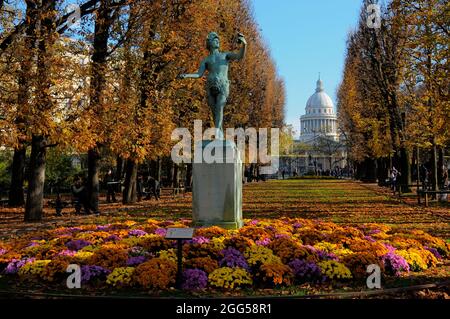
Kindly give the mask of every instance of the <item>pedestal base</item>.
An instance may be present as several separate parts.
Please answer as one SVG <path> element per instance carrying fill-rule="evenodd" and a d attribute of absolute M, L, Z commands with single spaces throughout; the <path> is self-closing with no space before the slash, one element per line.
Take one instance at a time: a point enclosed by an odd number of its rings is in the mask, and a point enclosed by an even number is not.
<path fill-rule="evenodd" d="M 243 226 L 242 213 L 242 163 L 239 152 L 236 146 L 233 142 L 225 140 L 215 140 L 211 141 L 202 141 L 195 146 L 200 147 L 203 155 L 212 154 L 211 158 L 202 156 L 202 163 L 193 163 L 193 224 L 196 226 L 219 226 L 228 229 L 236 229 Z"/>

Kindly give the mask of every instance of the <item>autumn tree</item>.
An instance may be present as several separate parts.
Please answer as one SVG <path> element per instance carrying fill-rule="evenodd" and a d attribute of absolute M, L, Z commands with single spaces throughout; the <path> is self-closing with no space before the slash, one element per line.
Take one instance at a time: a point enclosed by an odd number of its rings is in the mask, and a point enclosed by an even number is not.
<path fill-rule="evenodd" d="M 399 16 L 408 32 L 405 67 L 403 74 L 404 82 L 404 98 L 409 106 L 406 119 L 408 123 L 408 132 L 411 142 L 411 147 L 420 147 L 430 152 L 431 161 L 431 184 L 433 190 L 437 190 L 441 184 L 444 150 L 449 141 L 450 133 L 449 110 L 449 81 L 448 77 L 449 63 L 449 33 L 448 20 L 450 9 L 450 5 L 447 1 L 431 0 L 396 0 L 394 3 Z"/>
<path fill-rule="evenodd" d="M 356 89 L 359 95 L 359 101 L 364 103 L 364 107 L 372 113 L 369 117 L 363 116 L 363 112 L 359 113 L 362 122 L 366 121 L 369 125 L 362 132 L 363 141 L 373 142 L 369 146 L 373 155 L 368 157 L 372 161 L 386 155 L 385 141 L 389 141 L 392 153 L 401 173 L 399 182 L 406 187 L 411 183 L 410 149 L 407 142 L 408 138 L 404 113 L 405 115 L 406 106 L 400 93 L 401 79 L 401 73 L 404 67 L 405 55 L 405 45 L 407 34 L 396 12 L 396 8 L 392 3 L 382 8 L 381 24 L 379 28 L 374 28 L 367 25 L 367 16 L 365 8 L 370 4 L 377 3 L 371 0 L 364 1 L 359 24 L 357 30 L 351 37 L 350 45 L 352 50 L 351 54 L 356 56 Z M 349 92 L 341 91 L 341 95 L 352 94 Z M 372 164 L 372 168 L 377 167 Z"/>

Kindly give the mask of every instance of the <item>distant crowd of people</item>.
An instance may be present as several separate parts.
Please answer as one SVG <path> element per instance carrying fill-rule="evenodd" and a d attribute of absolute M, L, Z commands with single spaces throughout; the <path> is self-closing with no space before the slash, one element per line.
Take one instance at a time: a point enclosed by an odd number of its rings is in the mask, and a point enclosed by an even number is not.
<path fill-rule="evenodd" d="M 327 169 L 324 170 L 320 168 L 313 171 L 311 173 L 316 176 L 332 176 L 337 178 L 341 178 L 349 175 L 348 171 L 350 170 L 346 169 L 343 169 L 337 166 L 332 169 L 333 170 Z M 284 169 L 281 169 L 281 175 L 282 179 L 284 179 L 288 177 L 294 177 L 299 176 L 299 174 L 297 168 L 290 170 L 286 168 L 282 168 Z"/>
<path fill-rule="evenodd" d="M 425 164 L 421 164 L 419 168 L 419 181 L 422 190 L 431 190 L 432 186 L 432 171 Z M 399 185 L 399 181 L 401 173 L 394 165 L 389 173 L 389 184 L 394 193 L 398 191 Z M 440 178 L 438 178 L 439 184 L 438 186 L 439 190 L 447 190 L 450 188 L 449 179 L 449 172 L 445 164 L 440 171 L 442 172 Z M 414 166 L 412 176 L 417 179 L 417 170 Z"/>
<path fill-rule="evenodd" d="M 79 174 L 74 177 L 71 189 L 74 208 L 76 214 L 99 214 L 98 209 L 91 204 L 88 195 L 86 179 L 82 174 Z M 136 190 L 137 200 L 141 201 L 143 197 L 146 200 L 151 200 L 154 196 L 155 200 L 160 200 L 161 191 L 160 182 L 151 176 L 145 176 L 142 174 L 138 174 L 136 182 Z M 117 181 L 112 171 L 113 170 L 108 170 L 103 179 L 103 185 L 106 190 L 106 203 L 112 203 L 117 202 L 116 196 L 116 192 L 122 190 L 123 181 Z M 58 211 L 61 201 L 59 194 L 56 201 L 57 215 L 60 215 L 60 210 Z"/>
<path fill-rule="evenodd" d="M 422 187 L 423 190 L 427 190 L 431 188 L 432 174 L 431 176 L 432 172 L 427 166 L 427 165 L 422 164 L 419 168 L 419 174 L 420 180 Z M 450 187 L 449 182 L 449 172 L 446 166 L 444 165 L 440 171 L 441 171 L 442 176 L 438 179 L 440 182 L 439 189 L 447 190 Z M 417 176 L 417 172 L 413 172 L 413 176 Z"/>

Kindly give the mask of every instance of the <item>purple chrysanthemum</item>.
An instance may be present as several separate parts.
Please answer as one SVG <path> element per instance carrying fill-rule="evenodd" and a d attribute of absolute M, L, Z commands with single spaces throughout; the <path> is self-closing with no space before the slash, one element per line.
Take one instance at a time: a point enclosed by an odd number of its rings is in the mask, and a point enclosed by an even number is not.
<path fill-rule="evenodd" d="M 256 245 L 262 246 L 266 246 L 270 244 L 271 241 L 270 238 L 266 238 L 264 239 L 255 241 Z"/>
<path fill-rule="evenodd" d="M 425 249 L 429 251 L 438 259 L 442 259 L 442 257 L 436 248 L 425 246 L 424 247 Z"/>
<path fill-rule="evenodd" d="M 274 232 L 275 230 L 276 229 L 272 226 L 268 225 L 269 226 L 265 226 L 265 228 L 266 230 Z"/>
<path fill-rule="evenodd" d="M 92 244 L 91 242 L 82 239 L 78 239 L 76 240 L 72 240 L 68 242 L 65 244 L 68 249 L 75 251 L 77 251 L 83 248 Z"/>
<path fill-rule="evenodd" d="M 82 283 L 87 283 L 91 280 L 95 278 L 105 278 L 110 272 L 111 271 L 100 266 L 92 265 L 85 265 L 81 267 L 81 275 L 82 273 L 81 279 Z"/>
<path fill-rule="evenodd" d="M 104 239 L 105 242 L 109 242 L 120 241 L 121 239 L 121 237 L 117 235 L 113 234 L 109 236 Z"/>
<path fill-rule="evenodd" d="M 133 229 L 128 232 L 128 235 L 132 236 L 141 237 L 147 235 L 147 232 L 144 231 L 140 229 Z"/>
<path fill-rule="evenodd" d="M 389 253 L 394 253 L 396 249 L 396 248 L 389 244 L 386 243 L 382 244 L 386 247 L 384 248 L 387 248 Z"/>
<path fill-rule="evenodd" d="M 259 220 L 255 219 L 253 221 L 252 219 L 249 223 L 249 225 L 254 226 L 256 226 L 259 222 Z"/>
<path fill-rule="evenodd" d="M 364 235 L 364 239 L 372 243 L 377 241 L 375 240 L 371 237 L 372 236 L 367 235 L 365 237 Z"/>
<path fill-rule="evenodd" d="M 0 256 L 4 254 L 6 254 L 7 250 L 5 249 L 0 249 Z"/>
<path fill-rule="evenodd" d="M 302 224 L 297 222 L 293 224 L 294 229 L 297 229 L 302 227 Z"/>
<path fill-rule="evenodd" d="M 288 265 L 292 270 L 296 278 L 300 282 L 322 282 L 327 278 L 322 273 L 321 268 L 313 262 L 297 259 L 293 259 Z"/>
<path fill-rule="evenodd" d="M 206 288 L 208 279 L 208 275 L 203 270 L 197 269 L 186 269 L 183 273 L 183 278 L 182 289 L 187 290 L 200 290 Z"/>
<path fill-rule="evenodd" d="M 222 250 L 221 253 L 224 257 L 220 260 L 219 265 L 222 267 L 238 268 L 242 268 L 248 270 L 249 270 L 249 266 L 241 252 L 235 248 L 229 247 L 229 248 Z"/>
<path fill-rule="evenodd" d="M 315 252 L 320 260 L 332 260 L 337 261 L 340 259 L 333 253 L 329 253 L 319 249 L 316 249 Z"/>
<path fill-rule="evenodd" d="M 74 256 L 76 253 L 76 251 L 68 250 L 64 250 L 60 252 L 56 255 L 61 256 Z"/>
<path fill-rule="evenodd" d="M 29 245 L 26 247 L 35 247 L 40 245 L 40 243 L 33 240 L 34 241 L 31 241 Z"/>
<path fill-rule="evenodd" d="M 211 241 L 207 238 L 202 236 L 195 236 L 197 237 L 193 237 L 192 240 L 189 241 L 189 243 L 194 244 L 205 244 L 210 242 Z"/>
<path fill-rule="evenodd" d="M 410 268 L 407 262 L 403 257 L 396 254 L 392 252 L 390 252 L 381 257 L 383 262 L 384 262 L 385 270 L 386 272 L 399 277 L 402 272 L 409 272 Z"/>
<path fill-rule="evenodd" d="M 22 259 L 12 259 L 8 264 L 4 271 L 6 275 L 7 274 L 16 274 L 22 266 L 23 267 L 25 264 L 34 262 L 35 260 L 35 258 L 26 258 Z"/>
<path fill-rule="evenodd" d="M 164 237 L 166 236 L 167 230 L 164 228 L 160 228 L 156 229 L 154 233 L 157 235 Z"/>
<path fill-rule="evenodd" d="M 105 225 L 98 225 L 96 228 L 97 230 L 102 231 L 106 231 L 110 229 L 111 225 L 112 224 L 107 224 Z"/>
<path fill-rule="evenodd" d="M 146 261 L 146 257 L 144 256 L 134 256 L 129 258 L 128 258 L 127 262 L 127 266 L 135 266 L 141 264 Z"/>

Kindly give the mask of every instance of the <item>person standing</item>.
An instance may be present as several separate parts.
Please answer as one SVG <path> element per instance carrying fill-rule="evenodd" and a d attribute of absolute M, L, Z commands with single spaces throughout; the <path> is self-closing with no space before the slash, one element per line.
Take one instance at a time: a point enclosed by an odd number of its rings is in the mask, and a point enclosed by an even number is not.
<path fill-rule="evenodd" d="M 394 166 L 391 173 L 391 177 L 392 185 L 394 194 L 394 196 L 397 190 L 397 183 L 398 177 L 400 174 L 400 173 Z"/>
<path fill-rule="evenodd" d="M 110 203 L 112 198 L 112 202 L 116 202 L 114 187 L 114 177 L 112 173 L 112 170 L 110 169 L 105 177 L 104 183 L 106 184 L 107 194 L 107 202 Z"/>

